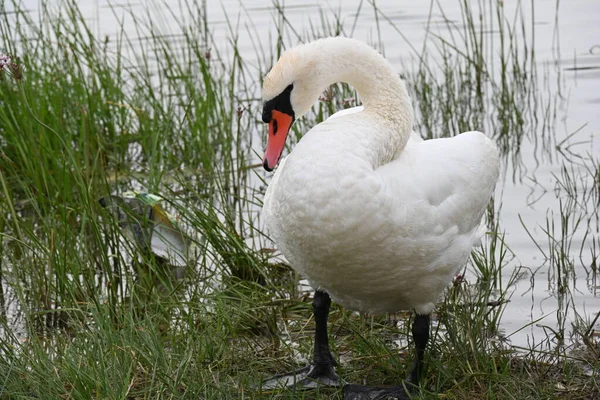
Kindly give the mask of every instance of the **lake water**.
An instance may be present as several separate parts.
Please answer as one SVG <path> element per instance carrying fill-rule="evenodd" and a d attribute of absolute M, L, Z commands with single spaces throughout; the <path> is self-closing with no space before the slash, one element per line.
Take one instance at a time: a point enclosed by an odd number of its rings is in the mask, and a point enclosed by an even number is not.
<path fill-rule="evenodd" d="M 550 241 L 546 230 L 554 223 L 555 240 L 562 236 L 560 207 L 569 201 L 564 191 L 556 191 L 563 164 L 572 169 L 571 175 L 578 176 L 579 185 L 575 191 L 582 195 L 584 186 L 592 187 L 592 177 L 578 155 L 592 155 L 598 163 L 600 156 L 600 2 L 577 0 L 559 3 L 537 0 L 521 4 L 506 1 L 504 5 L 507 18 L 512 19 L 518 6 L 523 14 L 528 34 L 535 28 L 535 37 L 528 39 L 534 47 L 541 97 L 556 104 L 556 135 L 544 144 L 551 151 L 544 153 L 540 142 L 525 138 L 520 149 L 522 161 L 514 179 L 513 166 L 509 165 L 499 185 L 497 205 L 501 203 L 500 222 L 512 258 L 503 271 L 503 279 L 507 283 L 515 268 L 522 267 L 523 274 L 510 290 L 512 294 L 501 323 L 505 334 L 514 345 L 527 347 L 547 337 L 543 326 L 555 327 L 563 323 L 569 332 L 577 311 L 584 320 L 591 321 L 600 310 L 600 301 L 597 296 L 599 287 L 589 270 L 593 256 L 590 248 L 595 245 L 596 256 L 600 251 L 600 236 L 597 218 L 582 222 L 575 230 L 569 222 L 562 241 Z M 331 21 L 334 14 L 338 16 L 346 34 L 370 43 L 378 44 L 385 54 L 401 71 L 415 62 L 427 39 L 428 46 L 434 46 L 431 35 L 436 34 L 447 39 L 462 32 L 460 2 L 456 0 L 442 0 L 431 6 L 429 2 L 379 0 L 377 6 L 388 19 L 376 15 L 371 4 L 354 0 L 309 2 L 290 0 L 278 3 L 284 8 L 288 37 L 295 36 L 289 25 L 304 39 L 310 36 L 311 26 L 321 27 L 321 14 Z M 256 79 L 263 72 L 276 43 L 276 24 L 282 20 L 269 0 L 236 1 L 228 0 L 219 1 L 207 0 L 206 7 L 210 29 L 223 58 L 230 56 L 230 26 L 239 32 L 237 44 L 243 58 L 251 64 L 256 61 Z M 108 36 L 114 38 L 119 28 L 118 17 L 127 28 L 128 10 L 142 11 L 142 3 L 111 8 L 105 0 L 82 1 L 81 7 L 98 37 Z M 561 294 L 556 285 L 556 264 L 550 255 L 551 249 L 570 242 L 570 248 L 561 247 L 575 267 L 568 284 L 568 295 Z M 151 7 L 155 22 L 163 34 L 178 34 L 171 15 L 158 7 Z M 586 218 L 593 215 L 592 202 L 581 214 Z M 25 2 L 34 13 L 38 0 L 26 0 Z M 491 40 L 498 37 L 498 31 L 486 32 Z M 176 17 L 186 21 L 190 15 L 176 13 Z M 456 22 L 455 29 L 447 29 L 448 20 Z M 257 49 L 266 55 L 256 58 Z M 554 150 L 558 143 L 563 154 Z M 428 34 L 427 26 L 433 27 Z"/>

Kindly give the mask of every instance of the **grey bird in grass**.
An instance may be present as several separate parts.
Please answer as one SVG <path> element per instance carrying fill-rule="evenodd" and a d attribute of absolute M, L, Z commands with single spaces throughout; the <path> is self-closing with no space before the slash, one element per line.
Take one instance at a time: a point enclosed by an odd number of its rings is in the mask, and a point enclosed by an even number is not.
<path fill-rule="evenodd" d="M 148 193 L 125 192 L 120 196 L 112 195 L 104 197 L 99 200 L 100 205 L 109 211 L 122 230 L 125 237 L 134 243 L 143 255 L 153 255 L 164 265 L 171 266 L 172 279 L 179 280 L 184 278 L 190 251 L 191 240 L 180 228 L 175 218 L 169 215 L 160 205 L 161 197 Z"/>

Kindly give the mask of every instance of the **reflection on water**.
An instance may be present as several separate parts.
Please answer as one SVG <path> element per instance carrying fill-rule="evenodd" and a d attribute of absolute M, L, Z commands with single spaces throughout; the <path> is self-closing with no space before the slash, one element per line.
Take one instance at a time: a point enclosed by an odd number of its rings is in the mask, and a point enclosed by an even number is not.
<path fill-rule="evenodd" d="M 560 341 L 551 332 L 562 326 L 569 332 L 591 321 L 600 310 L 597 294 L 596 269 L 600 246 L 598 217 L 600 181 L 598 148 L 600 117 L 597 111 L 600 89 L 600 2 L 578 0 L 550 7 L 539 0 L 532 3 L 504 2 L 506 19 L 526 21 L 524 37 L 520 26 L 513 33 L 517 41 L 527 41 L 530 51 L 521 54 L 528 69 L 521 71 L 520 80 L 511 81 L 510 85 L 536 85 L 526 87 L 521 98 L 513 101 L 522 102 L 523 110 L 530 108 L 524 137 L 519 143 L 518 157 L 509 157 L 503 182 L 497 190 L 496 213 L 508 252 L 501 279 L 507 283 L 517 268 L 520 274 L 509 289 L 511 296 L 501 322 L 504 335 L 516 346 L 545 345 L 542 340 Z M 340 32 L 377 45 L 409 80 L 422 62 L 426 62 L 434 77 L 443 66 L 443 52 L 439 51 L 440 39 L 453 43 L 468 43 L 469 27 L 462 24 L 464 11 L 456 0 L 444 0 L 433 6 L 426 2 L 418 2 L 382 0 L 377 2 L 378 13 L 361 1 L 326 1 L 308 4 L 299 0 L 281 2 L 279 13 L 269 0 L 240 1 L 235 0 L 208 1 L 206 8 L 208 24 L 217 47 L 209 50 L 214 56 L 229 60 L 231 32 L 239 31 L 237 46 L 256 78 L 265 72 L 276 56 L 277 28 L 282 29 L 292 44 L 323 32 L 322 20 L 336 14 Z M 131 11 L 140 12 L 143 4 L 110 6 L 105 0 L 79 2 L 97 36 L 114 39 L 121 25 L 127 27 Z M 151 10 L 157 28 L 177 45 L 179 34 L 174 20 L 193 22 L 191 14 L 179 13 L 158 9 Z M 483 41 L 491 51 L 481 56 L 493 60 L 503 46 L 497 24 L 485 30 Z M 487 114 L 484 106 L 477 128 L 497 126 L 499 117 Z M 489 65 L 489 76 L 481 78 L 484 83 L 502 73 L 502 65 Z M 481 11 L 484 21 L 494 21 L 496 17 L 485 3 Z M 38 1 L 28 0 L 25 7 L 35 10 Z M 426 46 L 430 49 L 426 60 L 419 58 Z M 257 153 L 262 151 L 260 140 L 254 140 Z M 457 47 L 456 52 L 474 50 Z M 420 122 L 426 118 L 421 108 Z M 479 28 L 480 21 L 473 21 L 475 28 Z M 520 88 L 511 87 L 513 94 Z"/>

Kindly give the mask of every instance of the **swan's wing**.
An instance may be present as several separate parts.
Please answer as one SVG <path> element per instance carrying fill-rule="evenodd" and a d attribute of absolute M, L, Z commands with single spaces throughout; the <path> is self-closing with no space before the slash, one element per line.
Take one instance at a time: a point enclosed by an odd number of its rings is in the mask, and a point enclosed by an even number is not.
<path fill-rule="evenodd" d="M 475 242 L 476 231 L 480 224 L 482 216 L 492 196 L 499 173 L 499 155 L 495 144 L 483 134 L 479 132 L 466 132 L 455 137 L 410 143 L 398 158 L 380 169 L 379 173 L 388 186 L 392 196 L 396 196 L 397 210 L 402 210 L 396 215 L 399 225 L 403 222 L 409 226 L 420 227 L 420 232 L 446 232 L 453 229 L 462 234 L 472 233 Z"/>

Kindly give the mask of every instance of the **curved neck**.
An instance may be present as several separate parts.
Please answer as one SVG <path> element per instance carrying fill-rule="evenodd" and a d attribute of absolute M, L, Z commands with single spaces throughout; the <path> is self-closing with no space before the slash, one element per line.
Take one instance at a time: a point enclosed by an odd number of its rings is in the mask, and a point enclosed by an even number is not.
<path fill-rule="evenodd" d="M 387 130 L 397 133 L 394 138 L 396 150 L 403 148 L 410 136 L 413 120 L 411 101 L 404 83 L 390 63 L 379 53 L 368 45 L 353 39 L 337 37 L 319 40 L 305 45 L 303 51 L 307 52 L 306 56 L 313 61 L 310 74 L 313 78 L 314 88 L 310 90 L 314 96 L 313 103 L 323 91 L 332 84 L 339 82 L 348 83 L 356 89 L 363 103 L 365 112 L 375 114 Z"/>

